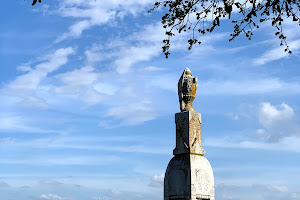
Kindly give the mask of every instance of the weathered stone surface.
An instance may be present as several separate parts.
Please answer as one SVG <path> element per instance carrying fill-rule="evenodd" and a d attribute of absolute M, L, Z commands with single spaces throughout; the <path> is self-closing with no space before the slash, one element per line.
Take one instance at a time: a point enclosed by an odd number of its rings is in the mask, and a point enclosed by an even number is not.
<path fill-rule="evenodd" d="M 191 166 L 190 164 L 191 176 L 191 199 L 207 199 L 214 200 L 214 182 L 213 171 L 211 166 L 208 160 L 203 156 L 194 155 L 190 155 L 190 160 Z"/>
<path fill-rule="evenodd" d="M 194 111 L 194 109 L 192 103 L 194 101 L 197 88 L 198 85 L 197 78 L 193 77 L 190 70 L 187 68 L 186 68 L 183 73 L 178 82 L 178 93 L 180 105 L 180 110 L 183 111 Z"/>
<path fill-rule="evenodd" d="M 164 200 L 194 200 L 207 199 L 214 200 L 214 181 L 213 172 L 210 164 L 207 159 L 203 156 L 195 155 L 187 154 L 189 155 L 182 155 L 174 156 L 169 163 L 165 174 L 164 187 Z"/>
<path fill-rule="evenodd" d="M 201 114 L 194 111 L 184 111 L 186 112 L 176 113 L 175 117 L 176 129 L 176 147 L 173 152 L 174 155 L 183 154 L 193 154 L 204 155 L 204 151 L 201 145 Z"/>
<path fill-rule="evenodd" d="M 190 199 L 191 193 L 191 181 L 190 164 L 191 166 L 190 160 L 190 156 L 188 155 L 184 155 L 180 156 L 176 156 L 171 159 L 168 166 L 165 174 L 164 185 L 164 200 L 178 199 Z"/>
<path fill-rule="evenodd" d="M 201 145 L 201 115 L 193 110 L 192 101 L 194 100 L 197 87 L 197 78 L 192 77 L 190 70 L 186 68 L 178 82 L 178 92 L 181 111 L 180 113 L 176 113 L 175 117 L 176 129 L 176 146 L 173 152 L 174 156 L 169 163 L 165 174 L 164 185 L 164 200 L 201 200 L 205 199 L 214 200 L 214 181 L 213 172 L 210 164 L 204 156 L 204 151 Z"/>

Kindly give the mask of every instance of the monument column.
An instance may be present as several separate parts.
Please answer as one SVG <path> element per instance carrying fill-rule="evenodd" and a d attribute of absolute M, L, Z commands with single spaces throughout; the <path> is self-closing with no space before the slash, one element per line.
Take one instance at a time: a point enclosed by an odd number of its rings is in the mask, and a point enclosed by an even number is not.
<path fill-rule="evenodd" d="M 192 104 L 196 93 L 198 84 L 197 82 L 197 78 L 193 77 L 190 70 L 186 68 L 179 80 L 178 85 L 178 92 L 181 112 L 175 114 L 176 132 L 176 146 L 173 152 L 174 156 L 169 163 L 165 174 L 164 183 L 164 200 L 214 200 L 214 181 L 213 172 L 210 164 L 204 156 L 204 151 L 201 145 L 201 114 L 195 111 Z"/>

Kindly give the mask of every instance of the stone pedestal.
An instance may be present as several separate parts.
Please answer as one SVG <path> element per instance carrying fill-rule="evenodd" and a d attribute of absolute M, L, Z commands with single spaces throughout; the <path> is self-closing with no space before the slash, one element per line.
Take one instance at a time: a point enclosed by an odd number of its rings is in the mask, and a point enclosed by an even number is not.
<path fill-rule="evenodd" d="M 204 156 L 204 151 L 201 145 L 201 115 L 194 110 L 192 106 L 192 101 L 194 100 L 197 87 L 197 79 L 192 76 L 190 70 L 186 68 L 178 83 L 178 90 L 181 112 L 175 114 L 176 132 L 176 146 L 173 152 L 174 156 L 169 163 L 165 174 L 164 183 L 164 200 L 214 200 L 214 180 L 212 167 L 209 162 Z"/>
<path fill-rule="evenodd" d="M 214 181 L 213 172 L 210 164 L 204 156 L 187 154 L 189 155 L 178 155 L 173 157 L 169 163 L 165 174 L 164 187 L 164 200 L 214 200 Z"/>
<path fill-rule="evenodd" d="M 186 111 L 184 112 L 176 113 L 175 117 L 176 129 L 176 147 L 173 151 L 173 155 L 187 154 L 204 155 L 204 151 L 202 147 L 201 146 L 201 114 L 194 111 Z"/>

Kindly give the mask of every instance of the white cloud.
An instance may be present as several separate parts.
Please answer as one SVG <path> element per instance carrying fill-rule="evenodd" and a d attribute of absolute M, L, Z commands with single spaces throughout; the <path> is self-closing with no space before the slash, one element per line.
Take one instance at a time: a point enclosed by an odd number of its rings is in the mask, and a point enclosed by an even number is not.
<path fill-rule="evenodd" d="M 125 16 L 129 14 L 136 15 L 141 12 L 145 11 L 146 6 L 155 3 L 151 0 L 135 1 L 132 0 L 122 1 L 115 0 L 109 1 L 100 0 L 90 1 L 67 0 L 60 3 L 60 7 L 57 13 L 64 17 L 69 17 L 81 20 L 79 21 L 69 27 L 69 31 L 57 39 L 56 42 L 59 42 L 70 37 L 76 38 L 80 37 L 83 31 L 88 29 L 94 26 L 98 26 L 109 23 L 113 23 L 119 18 L 121 19 Z"/>
<path fill-rule="evenodd" d="M 75 70 L 57 75 L 56 74 L 56 78 L 64 85 L 57 87 L 53 89 L 53 92 L 58 93 L 68 94 L 77 93 L 81 91 L 84 87 L 92 85 L 99 77 L 101 75 L 95 72 L 93 67 L 87 66 L 86 66 L 79 69 L 75 69 Z"/>
<path fill-rule="evenodd" d="M 68 72 L 59 74 L 54 77 L 59 80 L 62 84 L 58 86 L 53 88 L 51 91 L 57 94 L 74 95 L 78 97 L 78 99 L 85 103 L 88 107 L 89 106 L 100 103 L 110 99 L 112 95 L 115 95 L 119 88 L 116 84 L 115 81 L 111 83 L 111 80 L 110 80 L 112 73 L 100 73 L 95 71 L 94 67 L 87 66 Z"/>
<path fill-rule="evenodd" d="M 146 101 L 139 99 L 147 90 L 149 94 L 151 83 L 146 80 L 150 80 L 152 75 L 159 74 L 161 68 L 151 66 L 149 67 L 141 67 L 142 70 L 131 71 L 133 67 L 137 67 L 138 63 L 149 60 L 160 53 L 160 40 L 158 35 L 148 41 L 138 35 L 148 29 L 155 33 L 157 29 L 161 29 L 159 24 L 145 26 L 142 30 L 134 33 L 137 37 L 133 37 L 129 36 L 122 39 L 113 39 L 105 45 L 99 45 L 95 44 L 89 49 L 85 51 L 86 58 L 85 62 L 85 66 L 52 76 L 47 75 L 60 67 L 43 70 L 43 74 L 39 75 L 40 71 L 38 66 L 24 70 L 30 75 L 37 72 L 34 76 L 36 80 L 35 84 L 27 91 L 28 95 L 23 94 L 21 102 L 27 106 L 33 106 L 45 109 L 66 104 L 70 101 L 78 100 L 88 106 L 103 103 L 106 107 L 106 118 L 113 118 L 121 121 L 123 125 L 133 125 L 154 119 L 158 114 L 153 112 L 153 103 L 151 95 L 146 95 Z M 95 64 L 102 61 L 106 63 L 107 61 L 111 64 L 112 68 L 106 68 L 104 64 Z M 126 108 L 137 111 L 139 111 L 129 118 L 127 116 L 135 111 L 126 111 L 125 113 Z M 103 124 L 107 121 L 112 121 L 109 119 L 102 119 Z M 133 102 L 141 102 L 136 104 L 138 107 L 134 108 Z M 135 73 L 139 73 L 138 78 Z M 22 82 L 22 85 L 27 85 Z M 15 86 L 15 83 L 10 84 Z"/>
<path fill-rule="evenodd" d="M 39 124 L 35 124 L 36 119 L 29 118 L 22 115 L 18 115 L 14 113 L 8 113 L 4 114 L 1 114 L 0 117 L 0 124 L 1 124 L 0 128 L 0 132 L 17 132 L 36 133 L 51 133 L 60 134 L 65 131 L 58 130 L 54 130 L 47 128 L 39 128 L 42 126 Z M 1 141 L 0 143 L 1 145 Z"/>
<path fill-rule="evenodd" d="M 17 103 L 23 105 L 31 107 L 35 107 L 45 109 L 49 106 L 46 100 L 39 95 L 46 94 L 49 88 L 47 86 L 43 86 L 42 82 L 47 79 L 49 74 L 57 70 L 62 66 L 68 62 L 68 56 L 72 55 L 76 51 L 71 47 L 64 48 L 58 49 L 54 52 L 42 58 L 42 62 L 38 64 L 32 68 L 28 68 L 27 67 L 25 71 L 22 66 L 21 69 L 26 74 L 19 75 L 2 89 L 3 94 L 14 97 L 18 97 Z"/>
<path fill-rule="evenodd" d="M 152 66 L 144 67 L 142 62 L 151 60 L 160 54 L 161 41 L 164 36 L 164 32 L 159 22 L 151 25 L 145 25 L 142 29 L 124 38 L 115 38 L 105 44 L 94 44 L 90 49 L 86 49 L 85 54 L 86 58 L 84 67 L 76 69 L 50 77 L 46 80 L 51 83 L 47 86 L 41 85 L 41 80 L 38 80 L 35 87 L 42 91 L 44 95 L 37 94 L 23 99 L 23 104 L 30 105 L 42 108 L 53 107 L 53 102 L 59 104 L 61 100 L 66 106 L 70 100 L 78 100 L 77 103 L 84 103 L 85 107 L 98 104 L 105 105 L 106 110 L 104 116 L 111 119 L 101 119 L 100 124 L 109 128 L 112 121 L 116 124 L 114 120 L 121 120 L 121 124 L 125 125 L 133 125 L 154 119 L 160 114 L 154 112 L 154 107 L 159 106 L 165 108 L 165 105 L 160 105 L 153 95 L 154 91 L 152 86 L 156 86 L 174 93 L 177 89 L 176 88 L 178 77 L 168 71 L 161 73 L 161 68 Z M 299 93 L 299 84 L 295 83 L 287 83 L 275 78 L 250 80 L 238 80 L 228 81 L 212 80 L 204 81 L 199 85 L 200 95 L 235 95 L 262 94 L 268 92 L 275 92 L 282 91 L 290 93 Z M 86 12 L 90 5 L 89 2 L 77 1 L 69 1 L 64 4 L 66 11 L 66 16 L 85 18 L 90 14 Z M 37 67 L 31 69 L 25 68 L 28 73 L 33 73 Z M 144 95 L 147 100 L 139 99 Z M 137 108 L 134 108 L 134 102 L 137 102 Z M 134 111 L 125 111 L 128 107 Z M 84 9 L 77 13 L 77 9 Z M 218 40 L 224 36 L 219 35 Z M 73 11 L 71 7 L 77 7 Z M 140 76 L 135 76 L 137 72 Z M 138 115 L 135 117 L 127 117 L 131 116 Z M 238 119 L 237 115 L 233 118 Z"/>
<path fill-rule="evenodd" d="M 86 57 L 87 63 L 93 63 L 101 61 L 107 58 L 108 56 L 109 58 L 112 54 L 110 55 L 104 52 L 100 52 L 103 51 L 104 51 L 105 48 L 101 45 L 95 45 L 94 43 L 94 45 L 85 51 L 85 55 Z"/>
<path fill-rule="evenodd" d="M 19 71 L 28 72 L 32 70 L 32 68 L 30 66 L 26 65 L 20 65 L 22 66 L 18 66 L 17 69 Z"/>
<path fill-rule="evenodd" d="M 60 37 L 55 40 L 55 42 L 59 42 L 66 39 L 66 38 L 71 37 L 77 38 L 80 37 L 83 31 L 91 26 L 90 22 L 87 20 L 82 20 L 84 21 L 80 21 L 76 23 L 69 27 L 69 32 L 67 33 L 65 33 Z"/>
<path fill-rule="evenodd" d="M 47 158 L 43 157 L 27 158 L 19 158 L 21 159 L 16 158 L 12 159 L 8 158 L 2 158 L 0 159 L 0 163 L 5 165 L 6 164 L 28 165 L 33 166 L 65 166 L 74 165 L 78 166 L 91 165 L 98 166 L 105 165 L 103 166 L 110 165 L 116 163 L 120 159 L 119 157 L 110 155 L 106 156 L 102 155 L 103 156 L 57 156 L 55 157 L 51 156 L 47 156 Z"/>
<path fill-rule="evenodd" d="M 204 80 L 198 79 L 199 84 L 197 92 L 198 91 L 196 95 L 206 96 L 207 95 L 248 95 L 267 94 L 265 93 L 274 94 L 299 94 L 300 92 L 299 87 L 300 89 L 300 84 L 297 82 L 286 82 L 280 79 L 276 78 L 255 78 L 253 79 L 244 79 L 222 80 L 212 79 Z M 176 85 L 179 78 L 174 74 L 170 73 L 168 74 L 161 74 L 156 81 L 154 76 L 151 81 L 154 85 L 162 88 L 168 90 L 175 92 L 177 91 Z"/>
<path fill-rule="evenodd" d="M 263 126 L 268 127 L 273 125 L 279 122 L 283 123 L 284 121 L 291 120 L 294 116 L 294 111 L 292 107 L 285 103 L 279 104 L 281 105 L 275 106 L 272 105 L 268 102 L 262 102 L 260 106 L 258 112 L 259 121 Z"/>
<path fill-rule="evenodd" d="M 150 46 L 146 45 L 142 45 L 140 46 L 133 46 L 129 48 L 125 48 L 121 50 L 121 51 L 119 55 L 121 56 L 115 60 L 114 64 L 116 68 L 116 71 L 121 74 L 126 73 L 128 72 L 133 65 L 142 61 L 147 61 L 151 59 L 151 58 L 160 54 L 161 53 L 160 46 L 161 45 L 152 45 Z"/>
<path fill-rule="evenodd" d="M 54 77 L 59 80 L 62 84 L 58 86 L 53 88 L 51 91 L 57 94 L 66 95 L 74 95 L 78 97 L 78 99 L 85 103 L 88 107 L 89 106 L 102 102 L 105 98 L 105 95 L 104 97 L 102 92 L 102 94 L 96 89 L 94 85 L 100 84 L 97 82 L 102 74 L 95 72 L 94 68 L 90 66 L 86 66 L 69 72 L 59 74 Z"/>
<path fill-rule="evenodd" d="M 14 141 L 13 145 L 17 148 L 24 148 L 28 147 L 38 149 L 69 149 L 101 151 L 119 152 L 126 153 L 137 153 L 154 154 L 169 155 L 173 147 L 167 146 L 164 144 L 158 145 L 156 141 L 156 148 L 153 148 L 153 141 L 150 140 L 153 138 L 145 138 L 150 143 L 144 144 L 145 136 L 141 138 L 137 139 L 139 137 L 135 135 L 134 139 L 129 137 L 125 138 L 120 137 L 112 139 L 113 138 L 104 138 L 103 136 L 87 140 L 87 138 L 61 138 L 53 137 L 49 138 L 37 139 L 25 141 Z M 50 157 L 46 159 L 38 157 L 31 160 L 27 159 L 13 160 L 9 159 L 5 159 L 1 160 L 2 163 L 29 164 L 41 165 L 54 164 L 58 165 L 61 164 L 68 164 L 68 159 L 63 158 L 61 157 Z M 81 165 L 95 163 L 95 165 L 105 165 L 110 162 L 114 163 L 114 162 L 118 161 L 118 157 L 111 156 L 111 154 L 108 156 L 103 156 L 95 158 L 93 157 L 69 157 L 70 164 L 76 164 Z M 130 146 L 121 143 L 125 141 L 132 141 L 139 144 L 130 145 Z M 101 162 L 104 160 L 108 161 L 105 163 Z M 110 124 L 111 127 L 116 124 Z M 112 140 L 115 145 L 111 144 Z"/>
<path fill-rule="evenodd" d="M 1 138 L 0 141 L 0 146 L 6 145 L 9 144 L 13 144 L 15 142 L 15 138 L 7 137 L 5 138 Z"/>
<path fill-rule="evenodd" d="M 300 40 L 298 32 L 299 32 L 299 27 L 295 21 L 292 21 L 292 17 L 290 17 L 285 19 L 283 23 L 282 22 L 283 29 L 282 29 L 284 34 L 287 38 L 287 45 L 288 43 L 290 49 L 293 53 L 291 55 L 286 52 L 284 52 L 285 44 L 281 47 L 279 46 L 280 40 L 273 34 L 275 33 L 274 28 L 270 24 L 266 25 L 261 24 L 265 27 L 269 27 L 266 29 L 266 33 L 270 38 L 272 38 L 267 41 L 271 44 L 275 44 L 273 48 L 274 49 L 268 50 L 260 56 L 256 58 L 253 59 L 252 62 L 255 65 L 263 65 L 267 63 L 285 58 L 287 59 L 291 57 L 293 57 L 299 55 L 300 44 Z"/>
<path fill-rule="evenodd" d="M 154 175 L 151 179 L 150 184 L 149 182 L 149 186 L 154 187 L 158 187 L 162 188 L 163 187 L 164 179 L 164 175 L 162 174 L 158 175 Z"/>
<path fill-rule="evenodd" d="M 104 101 L 105 100 L 107 100 L 107 98 L 103 97 L 104 96 L 100 94 L 100 93 L 93 89 L 89 88 L 84 91 L 85 92 L 80 93 L 79 98 L 82 102 L 83 102 L 88 106 L 94 105 Z"/>
<path fill-rule="evenodd" d="M 300 136 L 300 128 L 296 120 L 294 110 L 292 107 L 285 103 L 282 103 L 278 105 L 273 105 L 268 102 L 261 102 L 257 107 L 257 109 L 253 108 L 253 117 L 255 117 L 261 126 L 255 130 L 250 134 L 250 138 L 257 141 L 276 144 L 286 137 L 294 136 L 296 137 Z M 250 142 L 250 147 L 253 143 L 254 146 L 259 144 Z M 246 141 L 248 142 L 246 138 Z"/>
<path fill-rule="evenodd" d="M 112 61 L 113 70 L 120 74 L 126 74 L 137 64 L 144 61 L 148 61 L 152 59 L 152 58 L 161 54 L 161 42 L 164 37 L 164 31 L 163 31 L 160 23 L 154 23 L 156 24 L 145 25 L 141 31 L 135 32 L 128 36 L 121 38 L 115 38 L 108 42 L 104 45 L 98 45 L 94 44 L 91 48 L 86 50 L 85 54 L 87 58 L 87 63 L 92 64 L 95 62 L 103 61 L 105 60 Z M 147 69 L 150 70 L 151 68 Z"/>
<path fill-rule="evenodd" d="M 31 107 L 35 107 L 43 109 L 47 109 L 49 106 L 45 99 L 35 96 L 26 96 L 20 103 L 25 106 Z"/>
<path fill-rule="evenodd" d="M 130 37 L 129 35 L 129 40 L 134 41 L 139 41 L 145 43 L 159 43 L 160 45 L 162 44 L 162 40 L 165 39 L 165 30 L 160 22 L 157 22 L 153 24 L 148 24 L 144 26 L 142 30 L 138 32 L 134 32 Z M 181 35 L 177 40 L 183 37 Z"/>
<path fill-rule="evenodd" d="M 53 194 L 42 194 L 41 196 L 40 194 L 40 199 L 43 200 L 63 200 L 63 198 L 57 195 Z"/>
<path fill-rule="evenodd" d="M 288 53 L 283 51 L 284 48 L 282 47 L 277 47 L 277 48 L 270 50 L 263 54 L 263 55 L 259 57 L 254 59 L 253 62 L 254 65 L 263 65 L 269 62 L 270 62 L 284 58 L 289 56 L 289 54 Z M 300 47 L 300 40 L 295 40 L 290 42 L 289 43 L 289 47 L 294 53 L 295 54 Z"/>
<path fill-rule="evenodd" d="M 200 95 L 243 95 L 260 94 L 271 93 L 275 93 L 279 92 L 289 94 L 297 94 L 300 92 L 299 90 L 300 84 L 296 82 L 285 82 L 277 78 L 264 78 L 266 79 L 236 80 L 210 80 L 204 81 L 198 80 L 202 83 L 198 85 L 198 91 L 201 91 Z"/>
<path fill-rule="evenodd" d="M 144 101 L 137 102 L 133 102 L 123 105 L 110 108 L 107 113 L 107 116 L 110 116 L 118 118 L 122 120 L 121 124 L 132 125 L 138 124 L 147 121 L 154 119 L 157 115 L 157 114 L 154 107 L 152 106 L 151 105 L 151 101 L 147 100 L 142 100 Z"/>
<path fill-rule="evenodd" d="M 100 83 L 97 83 L 93 85 L 93 89 L 94 89 L 100 93 L 109 95 L 113 95 L 118 91 L 119 87 L 111 83 L 102 82 L 98 82 Z"/>
<path fill-rule="evenodd" d="M 74 53 L 74 49 L 72 47 L 68 47 L 66 48 L 62 48 L 57 50 L 52 54 L 48 56 L 48 60 L 35 66 L 35 68 L 31 70 L 27 73 L 19 76 L 7 86 L 7 90 L 10 92 L 20 92 L 24 93 L 24 91 L 32 91 L 36 90 L 42 80 L 47 77 L 48 74 L 56 70 L 63 65 L 67 63 L 68 59 L 67 57 L 72 54 Z"/>
<path fill-rule="evenodd" d="M 252 149 L 257 149 L 275 151 L 283 151 L 296 152 L 300 152 L 300 139 L 298 136 L 290 135 L 292 136 L 287 136 L 283 137 L 275 142 L 271 142 L 267 143 L 264 141 L 251 141 L 246 139 L 240 140 L 242 139 L 232 138 L 207 138 L 204 142 L 204 146 L 219 147 L 223 148 Z"/>
<path fill-rule="evenodd" d="M 143 69 L 140 70 L 150 71 L 148 72 L 157 71 L 165 71 L 166 69 L 167 68 L 163 68 L 154 66 L 148 66 Z"/>
<path fill-rule="evenodd" d="M 266 132 L 265 131 L 264 129 L 257 129 L 256 132 L 257 134 L 262 135 Z"/>
<path fill-rule="evenodd" d="M 267 139 L 269 136 L 266 130 L 261 128 L 256 130 L 255 131 L 252 135 L 252 137 L 256 140 L 267 140 Z"/>

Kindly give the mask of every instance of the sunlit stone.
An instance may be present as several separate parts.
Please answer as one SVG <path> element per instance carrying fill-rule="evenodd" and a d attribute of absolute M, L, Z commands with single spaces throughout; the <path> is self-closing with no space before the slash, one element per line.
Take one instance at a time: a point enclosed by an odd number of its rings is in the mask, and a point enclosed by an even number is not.
<path fill-rule="evenodd" d="M 178 85 L 178 92 L 181 112 L 175 114 L 176 131 L 176 146 L 173 152 L 174 156 L 169 163 L 165 174 L 164 185 L 164 200 L 196 200 L 207 199 L 214 200 L 214 181 L 213 172 L 210 163 L 204 156 L 204 151 L 201 145 L 201 115 L 194 110 L 193 105 L 197 88 L 197 78 L 193 77 L 190 70 L 186 68 L 179 80 Z"/>

